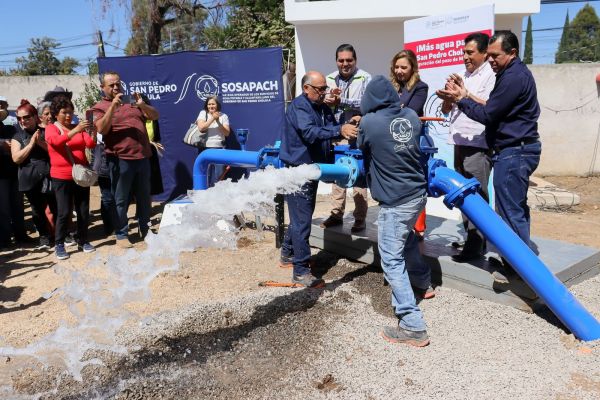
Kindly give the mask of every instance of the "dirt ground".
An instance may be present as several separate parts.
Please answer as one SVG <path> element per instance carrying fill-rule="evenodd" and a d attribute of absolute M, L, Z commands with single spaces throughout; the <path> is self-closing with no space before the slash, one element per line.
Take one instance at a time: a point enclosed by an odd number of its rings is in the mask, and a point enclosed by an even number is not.
<path fill-rule="evenodd" d="M 140 315 L 153 315 L 161 311 L 177 309 L 195 302 L 211 302 L 246 293 L 269 289 L 259 287 L 258 282 L 269 280 L 288 281 L 291 272 L 277 267 L 278 255 L 273 232 L 267 230 L 262 233 L 249 229 L 241 232 L 237 250 L 201 249 L 181 255 L 179 271 L 162 274 L 151 283 L 152 296 L 149 301 L 130 304 L 131 310 Z M 58 327 L 61 320 L 68 321 L 72 318 L 67 306 L 57 297 L 47 295 L 65 283 L 66 274 L 57 270 L 58 263 L 51 251 L 35 251 L 31 248 L 14 248 L 0 253 L 0 336 L 0 346 L 24 346 L 53 331 Z M 546 177 L 545 179 L 562 188 L 581 195 L 581 204 L 561 210 L 532 211 L 532 235 L 600 248 L 600 177 Z M 106 255 L 124 252 L 116 247 L 113 238 L 101 238 L 99 206 L 99 192 L 94 187 L 91 202 L 93 225 L 89 234 L 99 254 Z M 83 269 L 92 255 L 84 254 L 68 247 L 71 257 L 59 264 L 67 271 Z M 326 216 L 329 209 L 328 196 L 319 196 L 315 216 Z M 158 229 L 161 207 L 157 204 L 154 209 L 153 223 Z M 135 245 L 136 250 L 147 245 L 139 240 Z"/>

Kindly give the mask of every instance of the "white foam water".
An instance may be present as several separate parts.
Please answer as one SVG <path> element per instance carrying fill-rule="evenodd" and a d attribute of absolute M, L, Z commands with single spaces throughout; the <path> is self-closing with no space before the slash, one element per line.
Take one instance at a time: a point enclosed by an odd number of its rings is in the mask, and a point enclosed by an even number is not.
<path fill-rule="evenodd" d="M 83 368 L 92 364 L 103 364 L 101 359 L 89 356 L 90 351 L 97 350 L 126 354 L 128 349 L 117 343 L 116 335 L 126 322 L 140 318 L 126 310 L 125 304 L 147 300 L 150 296 L 149 283 L 160 273 L 179 269 L 179 253 L 202 247 L 235 248 L 238 231 L 231 222 L 236 214 L 247 212 L 266 217 L 273 215 L 275 194 L 295 193 L 308 180 L 317 179 L 320 173 L 318 167 L 305 165 L 295 168 L 274 169 L 270 168 L 252 173 L 249 178 L 235 183 L 228 181 L 219 182 L 210 190 L 190 192 L 189 196 L 192 201 L 182 212 L 181 224 L 162 227 L 158 233 L 146 236 L 147 249 L 140 251 L 129 249 L 123 254 L 96 255 L 85 268 L 73 272 L 56 266 L 56 272 L 64 274 L 68 279 L 66 285 L 55 292 L 67 305 L 76 322 L 68 323 L 62 320 L 58 329 L 25 347 L 0 347 L 0 356 L 11 358 L 11 362 L 1 367 L 5 379 L 15 372 L 15 359 L 24 358 L 29 366 L 41 363 L 44 368 L 53 367 L 81 382 Z M 0 383 L 7 386 L 9 380 Z"/>

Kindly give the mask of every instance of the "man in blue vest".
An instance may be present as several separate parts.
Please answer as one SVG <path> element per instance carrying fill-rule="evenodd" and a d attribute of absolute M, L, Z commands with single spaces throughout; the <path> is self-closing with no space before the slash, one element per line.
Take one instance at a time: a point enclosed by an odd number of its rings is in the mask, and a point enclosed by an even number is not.
<path fill-rule="evenodd" d="M 288 166 L 295 167 L 303 164 L 333 163 L 332 140 L 341 138 L 356 139 L 357 129 L 355 124 L 340 124 L 336 121 L 331 109 L 324 102 L 328 87 L 322 74 L 315 71 L 308 71 L 301 80 L 303 93 L 292 101 L 286 111 L 286 128 L 281 140 L 280 159 Z M 297 192 L 286 196 L 290 222 L 282 245 L 280 267 L 293 267 L 292 283 L 308 287 L 321 287 L 325 284 L 322 279 L 318 279 L 312 274 L 309 266 L 310 252 L 309 240 L 311 229 L 312 216 L 315 208 L 318 181 L 309 181 Z"/>

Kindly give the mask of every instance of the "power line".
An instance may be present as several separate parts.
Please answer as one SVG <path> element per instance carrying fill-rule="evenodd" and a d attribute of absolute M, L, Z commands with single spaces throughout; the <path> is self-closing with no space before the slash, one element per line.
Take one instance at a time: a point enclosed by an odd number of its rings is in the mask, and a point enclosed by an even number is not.
<path fill-rule="evenodd" d="M 74 48 L 86 46 L 95 45 L 95 43 L 91 42 L 93 43 L 86 43 L 73 45 L 65 46 L 60 46 L 49 49 L 53 51 L 56 50 Z M 24 50 L 26 51 L 21 51 L 5 53 L 0 53 L 0 56 L 18 55 L 23 54 L 28 54 L 29 50 Z"/>

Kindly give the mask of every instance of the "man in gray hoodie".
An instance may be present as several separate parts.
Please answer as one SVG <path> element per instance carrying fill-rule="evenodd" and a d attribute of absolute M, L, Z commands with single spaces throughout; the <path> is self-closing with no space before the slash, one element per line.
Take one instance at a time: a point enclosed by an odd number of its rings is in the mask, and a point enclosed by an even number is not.
<path fill-rule="evenodd" d="M 427 183 L 421 159 L 419 141 L 421 133 L 421 123 L 416 113 L 409 108 L 401 108 L 397 92 L 388 80 L 382 76 L 376 76 L 367 87 L 361 102 L 362 115 L 357 144 L 364 154 L 368 185 L 373 199 L 379 202 L 378 229 L 378 246 L 384 275 L 392 290 L 392 305 L 399 320 L 398 326 L 384 328 L 382 335 L 386 340 L 396 343 L 404 343 L 420 347 L 428 345 L 429 341 L 423 316 L 417 304 L 411 284 L 417 288 L 426 289 L 430 283 L 430 270 L 423 260 L 418 248 L 418 240 L 412 229 L 416 220 L 426 203 L 426 189 Z"/>

